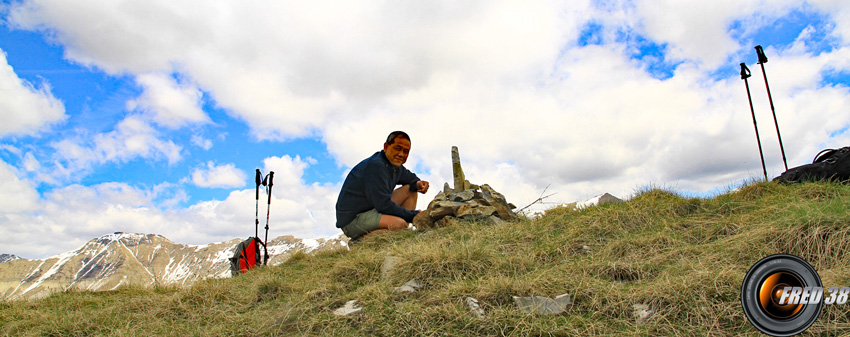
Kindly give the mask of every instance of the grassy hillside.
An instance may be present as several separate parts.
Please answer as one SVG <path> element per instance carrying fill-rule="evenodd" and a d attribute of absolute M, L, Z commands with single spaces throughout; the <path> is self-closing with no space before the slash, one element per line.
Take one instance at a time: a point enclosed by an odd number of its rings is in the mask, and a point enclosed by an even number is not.
<path fill-rule="evenodd" d="M 837 184 L 809 184 L 786 186 L 769 183 L 756 183 L 711 199 L 687 199 L 668 191 L 648 188 L 625 203 L 593 207 L 580 211 L 558 208 L 537 219 L 526 219 L 499 226 L 456 221 L 452 226 L 422 233 L 409 231 L 373 237 L 347 250 L 295 256 L 286 263 L 230 279 L 203 281 L 188 289 L 164 288 L 151 289 L 129 288 L 103 293 L 67 292 L 34 302 L 0 302 L 0 335 L 84 336 L 191 335 L 205 336 L 304 335 L 329 336 L 492 335 L 609 335 L 617 333 L 640 335 L 760 335 L 746 320 L 739 303 L 740 287 L 747 270 L 758 260 L 775 252 L 799 255 L 815 266 L 825 286 L 850 286 L 850 187 Z M 528 315 L 514 307 L 511 296 L 553 296 L 569 293 L 575 303 L 561 315 Z M 842 306 L 827 306 L 805 335 L 834 335 L 850 332 L 850 304 Z M 361 314 L 340 319 L 331 312 L 351 299 L 359 299 L 364 308 Z M 415 277 L 424 285 L 417 293 L 397 294 L 391 290 Z M 482 320 L 471 314 L 462 300 L 468 296 L 478 298 L 486 315 Z M 387 255 L 404 259 L 393 272 L 382 278 L 381 266 Z M 653 313 L 649 320 L 639 321 L 634 315 L 634 304 L 647 304 Z"/>

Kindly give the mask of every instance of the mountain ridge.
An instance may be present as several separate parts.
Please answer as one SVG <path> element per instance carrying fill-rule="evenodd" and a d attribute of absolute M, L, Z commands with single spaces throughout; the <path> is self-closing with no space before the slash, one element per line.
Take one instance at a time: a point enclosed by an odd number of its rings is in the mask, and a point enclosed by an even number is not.
<path fill-rule="evenodd" d="M 244 239 L 237 238 L 221 242 L 199 245 L 178 244 L 161 235 L 155 234 L 113 232 L 93 239 L 74 250 L 42 259 L 24 259 L 11 254 L 1 255 L 7 260 L 0 264 L 0 298 L 11 300 L 41 298 L 58 291 L 73 289 L 96 291 L 111 290 L 123 285 L 138 285 L 143 286 L 166 285 L 188 286 L 197 281 L 209 278 L 224 278 L 230 276 L 230 261 L 236 245 Z M 309 252 L 347 246 L 347 241 L 338 236 L 314 239 L 300 239 L 286 234 L 268 241 L 268 248 L 270 257 L 269 264 L 274 265 L 284 262 L 290 255 L 298 251 Z"/>

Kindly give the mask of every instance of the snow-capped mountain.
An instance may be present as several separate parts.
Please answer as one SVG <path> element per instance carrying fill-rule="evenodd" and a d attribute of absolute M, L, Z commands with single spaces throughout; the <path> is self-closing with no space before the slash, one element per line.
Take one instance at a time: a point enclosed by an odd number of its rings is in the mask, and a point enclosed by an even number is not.
<path fill-rule="evenodd" d="M 3 258 L 9 256 L 10 260 L 0 264 L 0 298 L 11 299 L 38 298 L 46 296 L 53 292 L 74 288 L 96 291 L 114 289 L 122 285 L 134 285 L 151 286 L 157 284 L 187 286 L 201 279 L 230 277 L 230 261 L 236 245 L 244 239 L 238 239 L 199 246 L 174 243 L 162 236 L 154 234 L 137 234 L 116 232 L 93 239 L 78 249 L 45 259 L 22 259 L 4 253 Z M 338 236 L 319 239 L 300 239 L 290 236 L 282 236 L 269 241 L 268 246 L 270 257 L 269 264 L 274 265 L 284 262 L 290 255 L 298 251 L 309 252 L 346 246 L 348 242 Z"/>

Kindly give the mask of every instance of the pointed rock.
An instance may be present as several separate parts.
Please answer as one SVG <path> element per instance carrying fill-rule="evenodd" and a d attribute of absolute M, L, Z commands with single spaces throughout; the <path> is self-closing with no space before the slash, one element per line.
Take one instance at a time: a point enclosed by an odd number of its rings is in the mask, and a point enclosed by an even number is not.
<path fill-rule="evenodd" d="M 460 160 L 459 153 L 457 146 L 452 146 L 451 152 L 452 158 L 452 164 L 454 183 L 454 191 L 458 192 L 466 189 L 464 184 L 468 184 L 466 181 L 465 176 L 462 169 Z"/>

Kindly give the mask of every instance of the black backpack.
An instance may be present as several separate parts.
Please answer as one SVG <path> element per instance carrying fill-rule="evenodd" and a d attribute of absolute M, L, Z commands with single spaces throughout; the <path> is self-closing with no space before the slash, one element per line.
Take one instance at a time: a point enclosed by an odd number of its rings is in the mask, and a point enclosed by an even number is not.
<path fill-rule="evenodd" d="M 837 149 L 827 149 L 820 152 L 816 155 L 812 163 L 792 168 L 772 180 L 783 183 L 793 183 L 807 181 L 828 180 L 832 180 L 844 182 L 850 181 L 850 146 Z"/>

